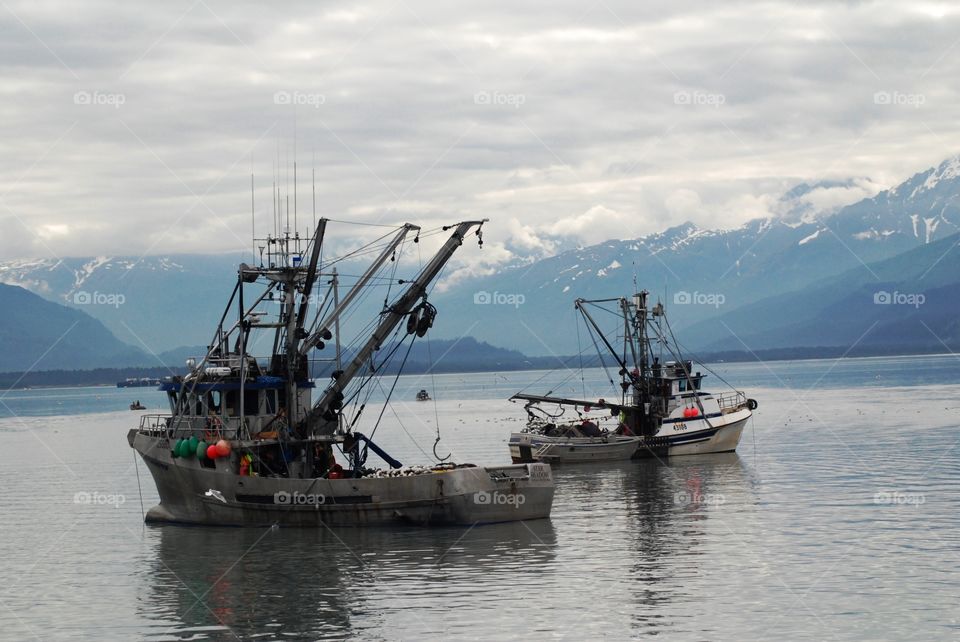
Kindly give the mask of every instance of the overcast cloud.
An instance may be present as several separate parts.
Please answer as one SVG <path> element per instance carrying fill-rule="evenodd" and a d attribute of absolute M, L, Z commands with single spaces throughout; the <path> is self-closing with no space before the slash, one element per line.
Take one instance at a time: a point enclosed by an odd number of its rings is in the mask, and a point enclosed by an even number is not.
<path fill-rule="evenodd" d="M 736 227 L 748 219 L 775 213 L 778 196 L 801 180 L 858 178 L 854 185 L 812 194 L 819 207 L 837 206 L 870 195 L 956 153 L 960 5 L 943 2 L 797 3 L 717 2 L 417 2 L 249 3 L 198 1 L 165 3 L 6 2 L 0 10 L 2 229 L 0 252 L 4 258 L 218 251 L 249 248 L 251 170 L 256 174 L 258 223 L 263 234 L 271 223 L 271 185 L 278 173 L 284 191 L 291 180 L 295 143 L 299 169 L 298 207 L 300 224 L 311 218 L 310 173 L 315 167 L 318 214 L 371 222 L 411 220 L 428 225 L 489 216 L 483 260 L 486 268 L 573 244 L 634 237 L 689 220 L 706 227 Z"/>

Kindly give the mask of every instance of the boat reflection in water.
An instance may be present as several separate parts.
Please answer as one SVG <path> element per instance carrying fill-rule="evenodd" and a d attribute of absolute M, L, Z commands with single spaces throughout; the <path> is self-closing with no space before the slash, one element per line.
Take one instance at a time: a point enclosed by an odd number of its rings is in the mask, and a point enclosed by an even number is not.
<path fill-rule="evenodd" d="M 203 528 L 168 525 L 145 529 L 147 541 L 154 544 L 156 555 L 141 603 L 142 616 L 154 622 L 153 638 L 238 639 L 255 635 L 269 639 L 306 639 L 395 636 L 413 631 L 438 634 L 457 623 L 451 614 L 458 604 L 477 603 L 477 591 L 522 599 L 512 581 L 523 574 L 528 580 L 554 567 L 557 534 L 548 519 L 481 526 L 467 531 L 462 528 L 425 529 L 414 527 L 367 529 Z"/>
<path fill-rule="evenodd" d="M 703 594 L 703 578 L 723 567 L 736 576 L 730 567 L 744 562 L 744 554 L 729 555 L 729 548 L 741 549 L 740 533 L 745 525 L 755 524 L 758 511 L 750 472 L 736 452 L 698 456 L 584 464 L 556 469 L 555 475 L 558 491 L 552 522 L 558 528 L 566 570 L 581 570 L 565 580 L 576 584 L 580 593 L 592 596 L 605 607 L 580 611 L 579 627 L 603 635 L 629 635 L 702 631 L 695 626 L 705 603 L 723 602 L 724 596 Z"/>
<path fill-rule="evenodd" d="M 166 525 L 145 529 L 156 553 L 141 603 L 144 617 L 154 622 L 158 638 L 243 639 L 398 638 L 522 638 L 538 631 L 566 631 L 576 638 L 619 638 L 652 633 L 696 635 L 702 629 L 705 606 L 730 608 L 718 621 L 730 624 L 737 615 L 739 565 L 756 563 L 753 548 L 743 547 L 757 535 L 758 507 L 748 466 L 734 453 L 693 457 L 577 465 L 557 470 L 557 496 L 552 519 L 461 528 L 223 529 Z"/>

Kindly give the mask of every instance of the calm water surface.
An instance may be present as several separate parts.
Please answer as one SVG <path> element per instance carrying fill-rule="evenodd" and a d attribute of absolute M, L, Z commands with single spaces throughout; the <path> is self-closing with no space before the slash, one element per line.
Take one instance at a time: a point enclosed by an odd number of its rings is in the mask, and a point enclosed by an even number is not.
<path fill-rule="evenodd" d="M 197 640 L 398 639 L 633 639 L 651 636 L 694 640 L 845 639 L 960 639 L 960 420 L 960 361 L 952 356 L 733 364 L 714 369 L 761 402 L 737 454 L 556 469 L 557 495 L 550 521 L 445 529 L 396 528 L 361 530 L 231 529 L 143 526 L 137 472 L 145 508 L 158 501 L 149 475 L 126 445 L 125 434 L 141 414 L 123 409 L 135 398 L 158 409 L 163 397 L 147 389 L 81 388 L 8 392 L 0 398 L 0 446 L 6 455 L 0 474 L 0 639 Z M 522 409 L 503 398 L 545 375 L 536 372 L 401 378 L 395 403 L 377 437 L 403 463 L 427 463 L 438 420 L 443 436 L 437 452 L 475 463 L 505 463 L 508 432 L 522 425 Z M 584 379 L 548 376 L 530 390 L 611 396 L 601 370 Z M 430 389 L 437 405 L 407 402 L 420 387 Z"/>

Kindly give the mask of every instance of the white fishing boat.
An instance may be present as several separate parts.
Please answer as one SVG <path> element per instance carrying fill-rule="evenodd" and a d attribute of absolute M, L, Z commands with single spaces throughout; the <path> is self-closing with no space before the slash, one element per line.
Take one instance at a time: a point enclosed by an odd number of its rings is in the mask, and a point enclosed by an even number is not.
<path fill-rule="evenodd" d="M 340 326 L 356 312 L 357 304 L 371 283 L 398 280 L 380 274 L 392 264 L 405 237 L 421 230 L 410 223 L 378 240 L 376 258 L 340 300 L 335 260 L 320 261 L 327 221 L 323 218 L 303 249 L 299 235 L 270 236 L 262 241 L 260 266 L 240 265 L 236 285 L 203 360 L 188 360 L 188 373 L 161 384 L 170 402 L 169 415 L 146 415 L 128 435 L 128 443 L 142 458 L 154 479 L 161 502 L 146 513 L 146 521 L 239 526 L 361 526 L 400 522 L 469 525 L 549 517 L 555 488 L 549 464 L 539 463 L 486 467 L 445 462 L 405 467 L 370 438 L 356 430 L 374 382 L 404 343 L 407 350 L 432 327 L 438 310 L 427 301 L 428 288 L 470 231 L 479 237 L 483 221 L 470 221 L 443 228 L 454 231 L 432 259 L 388 301 L 370 325 L 353 336 L 351 353 L 341 355 Z M 330 370 L 327 386 L 314 402 L 314 369 L 321 360 Z M 315 312 L 310 311 L 318 284 L 325 282 L 329 288 Z M 327 358 L 310 356 L 323 350 L 336 337 L 336 353 Z M 378 456 L 387 468 L 366 465 L 369 452 Z M 257 345 L 273 346 L 269 355 L 250 354 Z M 382 412 L 369 434 L 381 424 Z"/>
<path fill-rule="evenodd" d="M 745 425 L 758 404 L 737 389 L 725 394 L 713 394 L 702 389 L 704 374 L 693 370 L 693 361 L 682 359 L 660 302 L 648 310 L 648 292 L 642 291 L 631 299 L 577 300 L 576 304 L 598 346 L 617 362 L 621 382 L 619 399 L 612 402 L 605 399 L 591 400 L 519 393 L 510 399 L 524 402 L 528 417 L 527 428 L 510 435 L 509 446 L 512 460 L 516 463 L 546 461 L 554 463 L 614 460 L 653 456 L 672 456 L 730 452 L 736 449 Z M 623 346 L 617 351 L 595 321 L 587 307 L 614 304 L 618 315 L 622 316 Z M 662 361 L 665 354 L 672 355 L 672 360 Z"/>

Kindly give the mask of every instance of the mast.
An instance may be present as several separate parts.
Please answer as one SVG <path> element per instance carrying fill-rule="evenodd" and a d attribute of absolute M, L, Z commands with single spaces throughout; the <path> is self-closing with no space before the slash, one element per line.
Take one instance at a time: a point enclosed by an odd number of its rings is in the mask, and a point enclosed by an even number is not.
<path fill-rule="evenodd" d="M 299 422 L 298 410 L 297 377 L 303 356 L 298 349 L 304 323 L 309 307 L 309 298 L 317 276 L 319 259 L 325 233 L 327 218 L 322 218 L 319 222 L 314 236 L 310 260 L 303 283 L 299 310 L 294 314 L 297 276 L 301 269 L 300 267 L 287 268 L 292 270 L 290 279 L 286 283 L 287 295 L 284 301 L 287 317 L 285 356 L 287 371 L 287 414 L 289 425 L 294 426 Z"/>
<path fill-rule="evenodd" d="M 367 341 L 354 355 L 341 371 L 307 415 L 305 421 L 320 429 L 320 432 L 329 433 L 335 429 L 337 422 L 329 413 L 338 409 L 343 399 L 343 392 L 349 383 L 363 367 L 405 316 L 411 312 L 419 299 L 425 298 L 429 284 L 436 278 L 446 263 L 463 243 L 466 234 L 474 227 L 480 227 L 487 219 L 476 221 L 466 221 L 458 224 L 454 232 L 437 253 L 392 305 L 387 308 L 380 323 Z"/>

